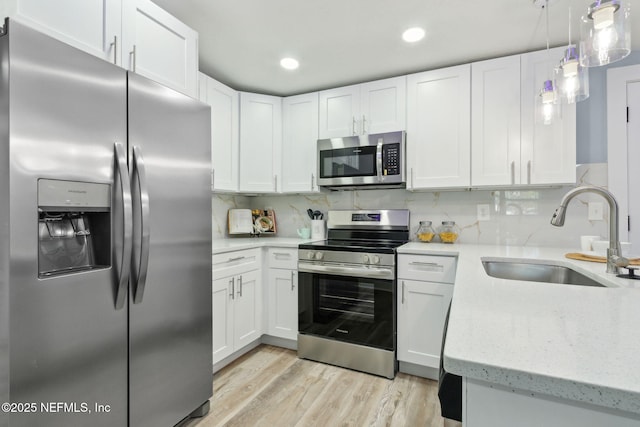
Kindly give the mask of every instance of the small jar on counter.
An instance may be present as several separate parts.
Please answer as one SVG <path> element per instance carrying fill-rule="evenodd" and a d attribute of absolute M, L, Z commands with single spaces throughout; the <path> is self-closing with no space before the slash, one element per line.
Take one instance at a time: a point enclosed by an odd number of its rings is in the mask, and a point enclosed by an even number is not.
<path fill-rule="evenodd" d="M 416 233 L 418 240 L 424 242 L 431 242 L 435 234 L 435 232 L 432 226 L 432 221 L 420 221 L 419 227 Z"/>
<path fill-rule="evenodd" d="M 442 225 L 438 229 L 438 233 L 440 240 L 444 243 L 454 243 L 458 239 L 459 233 L 459 227 L 455 223 L 455 221 L 442 221 Z"/>

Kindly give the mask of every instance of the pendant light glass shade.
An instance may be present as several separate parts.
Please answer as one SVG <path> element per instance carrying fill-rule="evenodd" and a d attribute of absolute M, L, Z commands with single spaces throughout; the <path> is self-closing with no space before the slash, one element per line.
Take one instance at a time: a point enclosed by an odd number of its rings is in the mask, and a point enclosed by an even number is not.
<path fill-rule="evenodd" d="M 631 49 L 630 43 L 631 39 L 630 26 L 630 7 L 622 4 L 621 0 L 597 0 L 589 7 L 587 15 L 581 18 L 580 65 L 587 67 L 605 65 L 622 59 L 630 53 Z"/>
<path fill-rule="evenodd" d="M 536 114 L 536 123 L 548 125 L 551 124 L 560 117 L 560 106 L 557 102 L 558 98 L 555 83 L 551 80 L 546 80 L 543 85 L 543 87 L 536 99 L 536 104 L 535 108 Z"/>
<path fill-rule="evenodd" d="M 564 56 L 561 60 L 559 66 L 555 71 L 555 79 L 557 87 L 557 91 L 559 98 L 562 103 L 571 104 L 587 99 L 589 96 L 589 85 L 588 68 L 584 67 L 580 65 L 577 50 L 575 45 L 569 45 L 565 52 Z"/>

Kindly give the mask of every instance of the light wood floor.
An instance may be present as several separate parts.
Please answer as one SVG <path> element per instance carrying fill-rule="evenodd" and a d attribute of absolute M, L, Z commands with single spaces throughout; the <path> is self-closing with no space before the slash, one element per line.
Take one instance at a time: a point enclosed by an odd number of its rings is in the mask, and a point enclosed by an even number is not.
<path fill-rule="evenodd" d="M 437 395 L 437 382 L 401 373 L 393 380 L 306 360 L 298 359 L 295 351 L 265 345 L 261 345 L 226 367 L 214 375 L 210 412 L 205 418 L 190 420 L 183 427 L 237 426 L 241 427 L 264 426 L 284 427 L 331 426 L 417 426 L 443 427 Z"/>

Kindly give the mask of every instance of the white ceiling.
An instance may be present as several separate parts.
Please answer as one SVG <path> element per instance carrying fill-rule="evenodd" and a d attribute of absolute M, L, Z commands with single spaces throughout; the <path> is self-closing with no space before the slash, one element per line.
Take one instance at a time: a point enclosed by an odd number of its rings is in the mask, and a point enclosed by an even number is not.
<path fill-rule="evenodd" d="M 199 33 L 200 71 L 238 90 L 277 95 L 291 95 L 517 53 L 546 48 L 546 17 L 543 9 L 534 5 L 532 0 L 219 0 L 152 0 Z M 566 45 L 568 40 L 569 6 L 572 10 L 572 40 L 579 39 L 579 19 L 590 5 L 590 0 L 550 0 L 549 15 L 550 46 Z M 428 35 L 416 44 L 407 44 L 401 40 L 401 33 L 410 26 L 423 26 Z M 632 10 L 632 48 L 640 48 L 640 10 Z M 282 69 L 278 63 L 286 55 L 300 60 L 300 68 L 292 72 Z"/>

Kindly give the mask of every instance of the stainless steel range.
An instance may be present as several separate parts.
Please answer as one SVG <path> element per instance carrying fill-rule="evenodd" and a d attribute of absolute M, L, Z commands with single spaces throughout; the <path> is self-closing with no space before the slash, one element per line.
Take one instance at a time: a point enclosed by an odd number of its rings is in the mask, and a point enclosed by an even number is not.
<path fill-rule="evenodd" d="M 299 287 L 298 357 L 332 364 L 391 378 L 397 373 L 396 343 L 396 248 L 409 240 L 409 210 L 336 210 L 328 212 L 328 240 L 299 245 L 298 277 Z"/>

